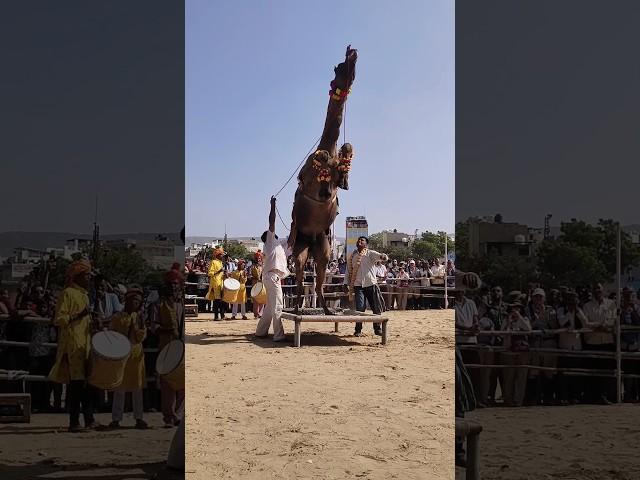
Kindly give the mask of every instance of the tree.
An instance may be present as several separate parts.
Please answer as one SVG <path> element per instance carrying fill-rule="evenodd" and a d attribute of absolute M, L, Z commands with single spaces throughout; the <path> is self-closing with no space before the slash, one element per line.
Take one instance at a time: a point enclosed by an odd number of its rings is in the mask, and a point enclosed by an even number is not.
<path fill-rule="evenodd" d="M 599 257 L 597 251 L 590 246 L 583 246 L 568 242 L 562 239 L 556 240 L 545 240 L 539 247 L 537 253 L 541 282 L 547 287 L 557 287 L 563 285 L 571 287 L 591 285 L 595 283 L 609 281 L 610 277 L 604 264 Z"/>
<path fill-rule="evenodd" d="M 122 248 L 102 249 L 95 266 L 103 275 L 113 282 L 117 281 L 126 285 L 133 283 L 143 284 L 148 273 L 152 270 L 134 246 L 130 248 Z"/>
<path fill-rule="evenodd" d="M 368 245 L 370 249 L 380 252 L 383 252 L 383 245 L 382 238 L 383 234 L 381 233 L 376 233 L 371 235 L 367 238 L 369 239 Z"/>
<path fill-rule="evenodd" d="M 236 258 L 241 259 L 239 258 L 249 259 L 251 258 L 251 254 L 248 250 L 243 244 L 238 241 L 228 241 L 226 248 L 226 252 L 230 258 Z"/>

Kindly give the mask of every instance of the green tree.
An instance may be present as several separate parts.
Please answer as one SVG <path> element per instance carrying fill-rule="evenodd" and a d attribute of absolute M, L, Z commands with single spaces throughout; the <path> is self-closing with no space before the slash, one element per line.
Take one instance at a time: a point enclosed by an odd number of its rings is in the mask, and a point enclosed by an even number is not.
<path fill-rule="evenodd" d="M 368 237 L 369 241 L 368 245 L 370 249 L 380 252 L 385 253 L 387 252 L 383 252 L 383 245 L 382 238 L 383 234 L 381 233 L 377 233 L 373 234 Z"/>
<path fill-rule="evenodd" d="M 556 287 L 563 285 L 574 287 L 581 285 L 590 285 L 597 282 L 608 282 L 611 278 L 604 264 L 599 257 L 597 251 L 590 246 L 577 245 L 566 241 L 562 238 L 558 240 L 544 240 L 537 250 L 538 266 L 540 273 L 540 279 L 546 287 Z"/>
<path fill-rule="evenodd" d="M 245 246 L 241 243 L 237 241 L 227 241 L 226 252 L 230 258 L 236 258 L 241 259 L 239 258 L 249 259 L 251 258 L 251 254 Z"/>
<path fill-rule="evenodd" d="M 95 265 L 96 268 L 111 281 L 117 281 L 126 285 L 133 283 L 143 283 L 148 273 L 152 270 L 134 246 L 130 248 L 120 248 L 102 249 Z"/>

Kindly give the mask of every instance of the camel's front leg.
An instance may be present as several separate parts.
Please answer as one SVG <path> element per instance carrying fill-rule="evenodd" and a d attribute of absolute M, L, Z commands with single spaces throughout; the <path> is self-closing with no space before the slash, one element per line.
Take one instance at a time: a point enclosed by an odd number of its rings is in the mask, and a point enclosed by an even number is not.
<path fill-rule="evenodd" d="M 308 246 L 304 241 L 299 241 L 294 245 L 293 254 L 295 263 L 296 277 L 296 292 L 297 294 L 294 308 L 295 314 L 298 314 L 300 309 L 302 308 L 304 289 L 303 285 L 304 275 L 304 267 L 307 261 L 309 250 Z"/>
<path fill-rule="evenodd" d="M 321 240 L 314 245 L 313 254 L 316 266 L 316 294 L 325 315 L 334 315 L 328 308 L 325 301 L 323 288 L 326 275 L 326 271 L 330 256 L 330 245 L 328 237 L 323 235 Z"/>

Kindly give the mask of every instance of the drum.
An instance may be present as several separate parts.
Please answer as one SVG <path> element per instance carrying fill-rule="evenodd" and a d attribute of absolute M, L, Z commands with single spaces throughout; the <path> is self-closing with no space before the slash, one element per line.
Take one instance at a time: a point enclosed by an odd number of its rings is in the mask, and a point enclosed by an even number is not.
<path fill-rule="evenodd" d="M 170 386 L 175 391 L 184 390 L 185 386 L 185 360 L 184 356 L 185 350 L 185 346 L 183 342 L 179 340 L 173 340 L 164 347 L 160 352 L 157 358 L 156 365 L 156 371 Z"/>
<path fill-rule="evenodd" d="M 224 280 L 224 286 L 222 300 L 227 303 L 235 303 L 240 287 L 240 282 L 237 280 L 232 278 L 228 278 Z"/>
<path fill-rule="evenodd" d="M 103 331 L 95 334 L 91 340 L 91 369 L 88 381 L 90 384 L 104 390 L 112 390 L 118 387 L 122 383 L 124 375 L 126 363 L 131 351 L 131 343 L 125 336 L 117 332 L 111 331 Z"/>
<path fill-rule="evenodd" d="M 251 296 L 254 301 L 258 304 L 266 304 L 267 298 L 266 288 L 262 282 L 258 282 L 251 288 Z"/>

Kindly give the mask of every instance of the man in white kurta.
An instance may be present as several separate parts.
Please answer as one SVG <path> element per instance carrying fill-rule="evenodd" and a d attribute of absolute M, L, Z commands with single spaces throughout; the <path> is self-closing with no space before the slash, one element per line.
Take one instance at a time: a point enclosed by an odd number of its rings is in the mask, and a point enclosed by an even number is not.
<path fill-rule="evenodd" d="M 283 295 L 281 281 L 288 276 L 290 272 L 287 267 L 287 257 L 292 253 L 286 239 L 279 239 L 275 233 L 275 197 L 272 197 L 269 219 L 269 230 L 263 233 L 262 238 L 264 245 L 264 257 L 262 279 L 267 295 L 267 302 L 257 326 L 255 336 L 263 338 L 268 335 L 270 325 L 273 323 L 273 341 L 281 342 L 286 339 L 281 319 L 283 308 Z"/>

